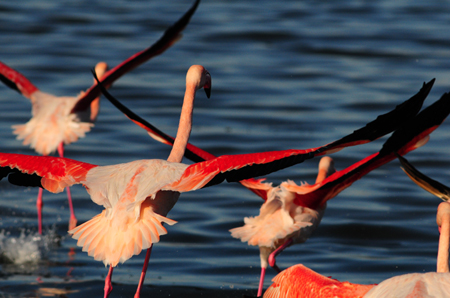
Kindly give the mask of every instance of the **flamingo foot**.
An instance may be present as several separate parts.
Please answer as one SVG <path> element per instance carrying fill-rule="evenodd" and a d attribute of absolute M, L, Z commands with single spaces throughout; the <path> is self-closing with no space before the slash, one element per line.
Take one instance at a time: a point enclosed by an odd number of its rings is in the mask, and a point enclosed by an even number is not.
<path fill-rule="evenodd" d="M 113 267 L 111 265 L 107 276 L 105 280 L 104 293 L 104 298 L 107 298 L 113 289 L 111 280 L 113 271 Z"/>
<path fill-rule="evenodd" d="M 43 202 L 42 198 L 43 194 L 43 188 L 39 188 L 38 196 L 37 199 L 36 203 L 38 218 L 38 231 L 41 236 L 42 234 L 42 212 Z"/>
<path fill-rule="evenodd" d="M 149 261 L 150 256 L 151 254 L 152 246 L 150 246 L 147 250 L 147 251 L 140 279 L 137 290 L 135 294 L 134 298 L 140 298 L 140 292 L 144 281 Z"/>
<path fill-rule="evenodd" d="M 276 265 L 276 256 L 282 252 L 286 247 L 290 246 L 293 242 L 292 238 L 289 238 L 284 244 L 279 247 L 269 255 L 268 261 L 269 265 L 273 268 L 279 273 L 281 272 L 280 268 Z"/>
<path fill-rule="evenodd" d="M 266 268 L 262 267 L 261 270 L 260 280 L 258 290 L 257 297 L 261 297 L 262 295 L 262 294 L 264 283 Z"/>

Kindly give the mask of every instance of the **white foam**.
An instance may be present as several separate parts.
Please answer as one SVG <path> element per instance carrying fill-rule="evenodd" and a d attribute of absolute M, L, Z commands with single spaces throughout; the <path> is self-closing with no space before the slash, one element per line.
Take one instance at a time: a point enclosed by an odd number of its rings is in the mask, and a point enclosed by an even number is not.
<path fill-rule="evenodd" d="M 56 234 L 55 229 L 50 229 L 43 235 L 39 235 L 37 232 L 28 230 L 21 230 L 20 235 L 15 237 L 11 232 L 4 230 L 0 231 L 0 264 L 14 264 L 18 265 L 30 263 L 36 263 L 45 258 L 51 249 L 59 245 L 60 240 L 60 236 Z"/>

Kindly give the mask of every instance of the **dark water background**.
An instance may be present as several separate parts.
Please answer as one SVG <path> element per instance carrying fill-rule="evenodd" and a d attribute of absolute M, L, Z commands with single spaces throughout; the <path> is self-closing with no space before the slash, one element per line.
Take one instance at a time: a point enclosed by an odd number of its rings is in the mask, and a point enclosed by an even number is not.
<path fill-rule="evenodd" d="M 179 42 L 165 53 L 141 66 L 117 81 L 111 92 L 136 112 L 166 132 L 176 134 L 186 71 L 191 64 L 203 64 L 213 76 L 213 92 L 210 100 L 199 93 L 195 111 L 191 142 L 216 155 L 320 146 L 347 134 L 415 94 L 425 80 L 437 79 L 425 107 L 450 89 L 450 3 L 446 1 L 253 1 L 249 0 L 229 1 L 210 0 L 202 2 Z M 0 1 L 0 60 L 21 72 L 43 91 L 61 95 L 74 95 L 92 85 L 90 70 L 99 60 L 113 66 L 156 41 L 165 29 L 182 15 L 193 2 L 184 0 L 156 1 L 43 1 Z M 377 283 L 394 275 L 435 270 L 438 233 L 435 222 L 435 213 L 439 200 L 414 185 L 400 170 L 399 161 L 395 160 L 363 178 L 331 201 L 319 228 L 305 244 L 288 248 L 277 260 L 282 269 L 300 262 L 326 276 L 360 283 Z M 260 272 L 258 250 L 230 237 L 228 230 L 243 223 L 243 217 L 257 215 L 261 200 L 238 184 L 224 184 L 212 188 L 184 194 L 168 216 L 178 221 L 154 248 L 142 297 L 240 297 L 243 293 L 255 295 Z M 44 240 L 36 241 L 35 189 L 26 189 L 0 182 L 0 239 L 2 254 L 0 269 L 0 297 L 38 297 L 45 296 L 90 297 L 102 295 L 106 268 L 83 252 L 66 233 L 69 214 L 65 193 L 44 195 L 44 223 L 47 230 Z M 66 157 L 96 164 L 105 165 L 147 158 L 166 158 L 170 148 L 155 142 L 122 115 L 107 100 L 103 100 L 96 127 L 84 139 L 67 147 Z M 449 121 L 433 133 L 430 143 L 406 156 L 423 172 L 444 183 L 449 183 L 450 154 Z M 0 85 L 0 151 L 34 154 L 12 135 L 10 125 L 27 122 L 30 115 L 30 103 L 14 91 Z M 129 297 L 134 294 L 144 257 L 143 252 L 117 268 L 113 275 L 114 289 L 110 297 Z M 318 158 L 271 175 L 268 180 L 278 184 L 287 179 L 314 183 Z M 379 150 L 385 138 L 372 143 L 344 150 L 333 155 L 339 170 Z M 79 224 L 89 219 L 103 209 L 91 201 L 84 188 L 78 185 L 72 188 Z M 269 270 L 266 287 L 276 272 Z"/>

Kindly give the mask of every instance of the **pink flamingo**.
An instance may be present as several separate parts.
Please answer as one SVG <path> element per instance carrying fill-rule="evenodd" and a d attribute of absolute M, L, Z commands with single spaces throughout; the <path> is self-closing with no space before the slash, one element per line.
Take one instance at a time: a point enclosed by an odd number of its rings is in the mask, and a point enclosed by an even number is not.
<path fill-rule="evenodd" d="M 211 83 L 211 76 L 203 66 L 195 65 L 189 69 L 186 78 L 186 89 L 176 141 L 167 160 L 142 160 L 129 163 L 103 167 L 67 159 L 46 156 L 42 157 L 13 154 L 0 154 L 4 173 L 15 172 L 7 178 L 10 182 L 22 185 L 38 185 L 52 192 L 60 192 L 66 187 L 78 183 L 83 183 L 94 202 L 105 207 L 103 212 L 87 222 L 69 231 L 78 242 L 88 254 L 110 266 L 109 272 L 105 281 L 105 298 L 112 290 L 111 280 L 113 269 L 118 263 L 122 263 L 131 257 L 140 253 L 142 249 L 151 248 L 153 243 L 158 242 L 160 235 L 166 235 L 167 231 L 162 225 L 163 221 L 171 226 L 177 222 L 165 217 L 177 201 L 180 191 L 189 191 L 191 186 L 195 189 L 204 185 L 204 181 L 195 181 L 195 174 L 191 185 L 186 185 L 180 177 L 189 173 L 185 171 L 188 166 L 180 163 L 190 134 L 195 93 L 199 88 L 204 88 L 209 98 Z M 148 249 L 143 271 L 135 298 L 139 297 L 140 289 L 143 282 L 151 250 Z M 20 171 L 29 175 L 17 174 Z"/>
<path fill-rule="evenodd" d="M 295 149 L 236 155 L 226 155 L 206 161 L 193 164 L 189 166 L 172 160 L 181 160 L 188 142 L 191 126 L 193 103 L 196 90 L 203 87 L 209 90 L 210 84 L 209 74 L 200 66 L 195 66 L 188 71 L 186 91 L 177 136 L 168 161 L 162 160 L 139 160 L 127 163 L 108 166 L 100 166 L 60 157 L 40 156 L 0 153 L 0 177 L 8 176 L 9 182 L 25 186 L 40 186 L 52 192 L 61 192 L 66 187 L 75 184 L 83 184 L 94 202 L 105 207 L 104 211 L 87 222 L 69 231 L 87 253 L 95 259 L 111 265 L 105 283 L 105 298 L 112 289 L 111 282 L 112 268 L 151 246 L 159 240 L 159 236 L 168 232 L 161 223 L 174 224 L 174 220 L 167 218 L 167 214 L 176 203 L 179 193 L 191 191 L 218 184 L 224 181 L 235 182 L 270 173 L 302 162 L 307 159 L 326 154 L 334 149 L 326 148 L 299 150 Z M 440 125 L 450 112 L 450 94 L 446 94 L 436 102 L 398 128 L 386 142 L 381 151 L 370 158 L 377 161 L 391 158 L 390 151 L 403 155 L 423 144 L 429 134 Z M 371 160 L 363 160 L 366 172 L 378 165 Z M 326 186 L 336 188 L 342 187 L 339 179 L 346 179 L 345 175 Z M 308 205 L 311 201 L 301 201 L 301 196 L 293 199 L 295 204 Z M 316 194 L 323 198 L 323 192 L 328 190 L 320 189 L 320 184 Z M 321 182 L 325 184 L 333 175 Z M 146 259 L 147 263 L 150 252 L 148 249 Z"/>
<path fill-rule="evenodd" d="M 437 272 L 419 273 L 414 273 L 397 276 L 388 279 L 382 282 L 378 285 L 362 285 L 339 281 L 325 277 L 317 273 L 301 264 L 296 265 L 289 268 L 280 273 L 273 279 L 273 283 L 264 294 L 264 298 L 288 298 L 293 297 L 314 298 L 321 297 L 384 298 L 393 297 L 400 298 L 425 297 L 429 298 L 436 297 L 450 297 L 449 249 L 450 227 L 450 202 L 442 202 L 438 207 L 436 219 L 440 234 L 437 261 Z"/>
<path fill-rule="evenodd" d="M 27 79 L 23 75 L 0 62 L 0 79 L 8 86 L 18 91 L 24 96 L 30 100 L 32 104 L 32 117 L 26 124 L 13 126 L 17 139 L 22 140 L 24 145 L 29 145 L 38 153 L 44 155 L 48 155 L 57 149 L 60 157 L 63 157 L 64 149 L 64 144 L 68 144 L 76 141 L 91 129 L 98 114 L 100 94 L 95 97 L 86 110 L 74 113 L 70 111 L 78 99 L 84 94 L 82 91 L 78 97 L 58 97 L 41 91 Z M 36 203 L 38 216 L 38 232 L 42 235 L 42 225 L 43 189 L 40 188 L 38 194 Z M 77 222 L 71 198 L 70 188 L 66 188 L 70 213 L 69 228 L 74 228 Z M 108 67 L 105 62 L 99 62 L 95 68 L 102 78 Z"/>
<path fill-rule="evenodd" d="M 266 201 L 261 208 L 259 217 L 245 218 L 245 226 L 230 230 L 233 236 L 260 248 L 261 274 L 257 297 L 262 295 L 266 269 L 269 265 L 279 272 L 281 271 L 276 264 L 275 257 L 283 250 L 294 243 L 303 243 L 308 239 L 319 224 L 326 208 L 326 201 L 332 198 L 362 176 L 358 173 L 373 162 L 364 163 L 355 170 L 351 167 L 340 172 L 322 184 L 325 179 L 336 171 L 331 158 L 323 157 L 319 164 L 319 171 L 315 185 L 305 183 L 299 186 L 289 180 L 274 188 L 270 183 L 264 183 L 262 179 L 251 179 L 239 181 L 241 184 L 260 196 Z M 328 145 L 328 150 L 338 147 L 350 146 L 368 142 L 394 130 L 402 123 L 416 114 L 420 109 L 422 103 L 428 94 L 434 82 L 434 79 L 427 84 L 414 96 L 390 112 L 379 117 L 368 125 L 341 139 Z M 165 134 L 127 108 L 104 89 L 103 92 L 106 98 L 135 123 L 146 130 L 154 139 L 169 145 L 173 145 L 173 138 Z M 184 155 L 195 162 L 216 158 L 213 155 L 189 143 Z M 395 158 L 391 153 L 390 159 L 379 162 L 363 174 Z M 296 196 L 301 198 L 299 202 L 307 202 L 308 206 L 292 203 Z M 346 178 L 342 178 L 346 174 Z"/>
<path fill-rule="evenodd" d="M 26 124 L 13 126 L 17 139 L 22 140 L 24 145 L 28 145 L 41 155 L 48 155 L 58 150 L 59 156 L 63 158 L 64 144 L 70 144 L 85 136 L 91 129 L 99 111 L 99 97 L 101 93 L 99 87 L 95 83 L 85 92 L 81 92 L 77 97 L 58 97 L 41 91 L 20 73 L 0 62 L 0 80 L 9 87 L 16 90 L 32 102 L 32 117 Z M 181 37 L 180 32 L 185 28 L 201 0 L 197 0 L 193 5 L 175 24 L 171 26 L 157 42 L 150 47 L 135 54 L 114 68 L 107 72 L 107 65 L 103 61 L 97 64 L 96 71 L 105 86 L 109 86 L 120 77 L 153 57 L 162 53 Z M 69 230 L 76 226 L 77 220 L 74 213 L 70 191 L 67 187 L 67 192 L 70 211 Z M 42 234 L 42 187 L 38 194 L 37 202 L 39 234 Z"/>

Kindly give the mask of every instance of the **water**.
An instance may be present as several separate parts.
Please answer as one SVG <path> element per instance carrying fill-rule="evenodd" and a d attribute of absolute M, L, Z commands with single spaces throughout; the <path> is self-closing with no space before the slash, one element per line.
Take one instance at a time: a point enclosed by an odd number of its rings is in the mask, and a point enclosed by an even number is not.
<path fill-rule="evenodd" d="M 203 64 L 214 77 L 211 100 L 199 94 L 195 109 L 192 143 L 216 155 L 244 153 L 293 148 L 308 148 L 325 144 L 353 131 L 416 93 L 424 81 L 437 78 L 425 107 L 450 89 L 448 19 L 450 4 L 445 1 L 249 1 L 225 1 L 211 0 L 202 2 L 185 31 L 182 39 L 164 54 L 139 67 L 116 82 L 110 92 L 163 131 L 173 135 L 177 127 L 186 71 L 191 64 Z M 89 70 L 100 60 L 113 66 L 152 43 L 192 5 L 187 0 L 159 1 L 44 1 L 0 2 L 0 60 L 24 74 L 41 90 L 59 95 L 74 95 L 90 86 L 93 80 Z M 398 160 L 394 161 L 371 173 L 330 201 L 321 225 L 307 243 L 288 248 L 276 261 L 282 269 L 300 262 L 324 275 L 360 283 L 377 283 L 394 275 L 435 270 L 438 233 L 435 222 L 435 213 L 439 200 L 416 186 L 401 171 Z M 225 184 L 183 195 L 168 217 L 178 221 L 153 249 L 143 295 L 155 297 L 239 297 L 256 293 L 259 271 L 258 249 L 230 237 L 228 230 L 243 224 L 243 217 L 257 215 L 261 200 L 238 184 Z M 3 297 L 57 296 L 78 297 L 101 295 L 107 268 L 81 251 L 66 233 L 69 214 L 65 194 L 44 194 L 44 220 L 47 238 L 36 239 L 35 189 L 15 187 L 2 180 L 0 184 L 1 205 L 0 220 L 2 254 L 27 249 L 25 255 L 32 258 L 24 262 L 1 261 L 0 268 L 0 292 Z M 105 165 L 145 158 L 167 158 L 169 148 L 152 140 L 104 99 L 96 126 L 84 139 L 67 147 L 65 156 L 91 163 Z M 406 156 L 418 169 L 444 183 L 448 183 L 450 156 L 449 122 L 445 122 L 433 135 L 428 144 Z M 0 151 L 34 154 L 12 136 L 10 125 L 27 122 L 31 105 L 16 92 L 1 85 L 0 104 Z M 135 291 L 144 257 L 142 252 L 114 270 L 112 297 L 130 297 Z M 267 179 L 277 184 L 286 179 L 314 182 L 318 160 L 311 161 L 270 175 Z M 345 150 L 332 155 L 339 170 L 379 150 L 384 139 Z M 94 204 L 80 185 L 72 188 L 76 213 L 81 224 L 103 209 Z M 275 273 L 269 269 L 266 288 Z M 12 241 L 18 244 L 7 246 Z"/>

